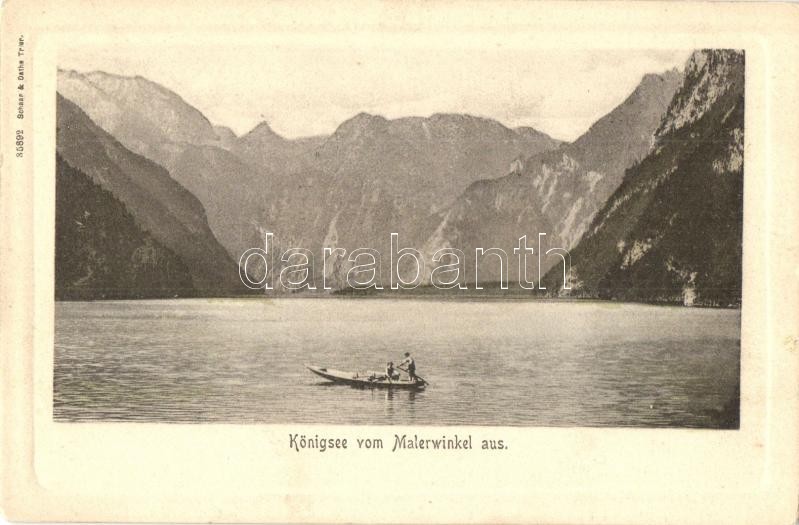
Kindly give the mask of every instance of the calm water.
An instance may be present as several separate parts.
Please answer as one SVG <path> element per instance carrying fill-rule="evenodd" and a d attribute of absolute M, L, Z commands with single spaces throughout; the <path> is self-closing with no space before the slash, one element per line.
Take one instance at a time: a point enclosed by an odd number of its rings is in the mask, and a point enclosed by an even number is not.
<path fill-rule="evenodd" d="M 222 300 L 170 300 L 56 303 L 54 398 L 55 419 L 65 421 L 113 420 L 118 421 L 447 425 L 666 426 L 720 428 L 737 428 L 740 337 L 740 311 L 583 302 L 485 301 L 446 301 L 399 299 L 230 299 Z M 346 370 L 381 369 L 387 360 L 398 361 L 407 349 L 416 357 L 418 373 L 432 385 L 424 392 L 373 390 L 330 385 L 303 368 L 304 362 Z"/>

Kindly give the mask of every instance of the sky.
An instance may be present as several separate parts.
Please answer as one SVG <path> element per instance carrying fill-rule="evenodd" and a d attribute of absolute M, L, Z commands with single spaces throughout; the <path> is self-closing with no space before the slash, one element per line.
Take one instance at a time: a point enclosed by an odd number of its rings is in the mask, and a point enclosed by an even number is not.
<path fill-rule="evenodd" d="M 57 59 L 59 67 L 84 72 L 97 70 L 124 75 L 140 75 L 171 89 L 205 114 L 213 124 L 227 126 L 240 136 L 264 120 L 278 133 L 289 138 L 331 133 L 344 121 L 362 111 L 387 117 L 429 116 L 435 113 L 466 113 L 495 119 L 510 127 L 531 126 L 558 139 L 571 141 L 587 130 L 590 125 L 624 100 L 647 73 L 659 73 L 676 67 L 681 70 L 691 51 L 683 50 L 594 50 L 524 49 L 495 46 L 441 46 L 399 45 L 378 41 L 317 45 L 288 41 L 230 43 L 226 40 L 224 45 L 189 43 L 120 43 L 113 46 L 80 46 L 62 48 Z"/>

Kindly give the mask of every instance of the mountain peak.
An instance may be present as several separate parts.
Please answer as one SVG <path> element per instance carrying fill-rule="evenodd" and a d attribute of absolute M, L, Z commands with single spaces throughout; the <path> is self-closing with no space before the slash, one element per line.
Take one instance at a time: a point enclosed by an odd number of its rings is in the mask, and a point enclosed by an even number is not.
<path fill-rule="evenodd" d="M 542 139 L 560 143 L 561 141 L 553 138 L 547 134 L 529 126 L 520 126 L 512 129 L 513 131 L 522 136 L 528 138 Z"/>
<path fill-rule="evenodd" d="M 93 121 L 120 140 L 126 147 L 164 165 L 169 165 L 170 159 L 168 155 L 160 155 L 164 142 L 176 143 L 209 144 L 218 142 L 217 134 L 209 120 L 197 109 L 185 101 L 180 95 L 157 83 L 140 76 L 126 76 L 97 70 L 85 73 L 72 70 L 58 70 L 58 90 L 67 98 L 85 110 Z"/>
<path fill-rule="evenodd" d="M 648 96 L 652 93 L 662 94 L 664 85 L 671 86 L 668 90 L 670 93 L 669 98 L 674 94 L 682 79 L 682 74 L 675 68 L 664 71 L 661 73 L 648 73 L 644 75 L 631 96 Z"/>
<path fill-rule="evenodd" d="M 179 102 L 188 105 L 178 94 L 159 84 L 140 75 L 128 76 L 107 72 L 100 70 L 95 70 L 84 73 L 74 72 L 77 76 L 81 76 L 87 81 L 102 89 L 111 92 L 119 92 L 124 95 L 124 90 L 137 89 L 150 91 L 156 91 L 168 98 Z"/>
<path fill-rule="evenodd" d="M 453 127 L 465 128 L 468 127 L 492 127 L 496 129 L 509 129 L 505 125 L 494 119 L 463 113 L 434 113 L 429 117 L 428 121 L 435 124 L 442 124 Z"/>
<path fill-rule="evenodd" d="M 267 121 L 262 121 L 254 127 L 254 128 L 244 135 L 247 139 L 268 140 L 276 140 L 285 141 L 286 139 L 274 131 L 268 123 Z"/>
<path fill-rule="evenodd" d="M 390 122 L 385 117 L 378 115 L 374 115 L 364 112 L 360 113 L 340 124 L 332 136 L 340 139 L 346 137 L 350 139 L 357 139 L 365 133 L 369 133 L 382 128 Z"/>
<path fill-rule="evenodd" d="M 663 71 L 662 73 L 648 73 L 643 76 L 640 84 L 645 84 L 659 82 L 664 82 L 670 80 L 678 79 L 681 75 L 680 71 L 676 68 L 671 68 L 673 69 Z"/>
<path fill-rule="evenodd" d="M 659 74 L 650 74 L 644 75 L 634 91 L 618 106 L 597 121 L 581 136 L 573 144 L 583 149 L 594 149 L 600 156 L 605 155 L 604 151 L 611 145 L 618 145 L 621 137 L 618 133 L 623 132 L 628 140 L 643 141 L 649 144 L 651 140 L 652 129 L 657 127 L 664 111 L 668 106 L 680 84 L 681 75 L 672 69 Z"/>
<path fill-rule="evenodd" d="M 57 74 L 59 78 L 77 78 L 83 75 L 77 71 L 73 69 L 67 69 L 57 68 Z"/>
<path fill-rule="evenodd" d="M 228 127 L 224 126 L 214 126 L 214 131 L 217 137 L 222 148 L 229 149 L 234 144 L 238 137 L 233 130 Z"/>
<path fill-rule="evenodd" d="M 677 130 L 701 118 L 714 104 L 720 98 L 733 88 L 743 91 L 744 71 L 744 55 L 742 51 L 726 49 L 705 49 L 694 51 L 686 62 L 684 79 L 681 86 L 671 102 L 656 134 L 658 139 L 664 135 Z"/>
<path fill-rule="evenodd" d="M 465 122 L 473 120 L 488 120 L 483 118 L 471 115 L 464 113 L 447 113 L 435 113 L 430 116 L 428 120 L 434 121 L 439 120 L 457 122 Z"/>
<path fill-rule="evenodd" d="M 381 115 L 376 115 L 365 112 L 360 112 L 350 119 L 344 122 L 342 125 L 347 123 L 354 124 L 365 124 L 369 125 L 377 123 L 384 123 L 389 121 Z"/>

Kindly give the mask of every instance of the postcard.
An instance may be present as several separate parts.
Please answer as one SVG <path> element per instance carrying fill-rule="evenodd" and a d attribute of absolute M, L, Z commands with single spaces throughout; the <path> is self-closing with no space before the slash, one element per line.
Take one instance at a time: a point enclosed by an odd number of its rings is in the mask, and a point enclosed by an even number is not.
<path fill-rule="evenodd" d="M 478 2 L 374 3 L 49 2 L 9 0 L 2 11 L 2 178 L 3 510 L 11 521 L 372 523 L 790 523 L 796 520 L 799 489 L 797 201 L 797 46 L 799 9 L 783 4 Z"/>

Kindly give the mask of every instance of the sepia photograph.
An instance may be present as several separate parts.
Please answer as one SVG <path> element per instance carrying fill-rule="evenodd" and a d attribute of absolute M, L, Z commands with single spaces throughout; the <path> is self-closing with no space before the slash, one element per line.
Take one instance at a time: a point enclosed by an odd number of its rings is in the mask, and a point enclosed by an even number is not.
<path fill-rule="evenodd" d="M 11 522 L 466 524 L 783 525 L 796 520 L 799 503 L 799 228 L 797 86 L 799 7 L 771 2 L 342 1 L 94 2 L 87 0 L 7 0 L 0 8 L 0 513 Z"/>
<path fill-rule="evenodd" d="M 738 428 L 744 156 L 745 52 L 735 49 L 515 51 L 381 54 L 364 48 L 348 53 L 264 47 L 230 60 L 226 51 L 178 48 L 153 57 L 149 48 L 81 49 L 60 54 L 57 79 L 54 416 L 57 421 L 90 421 L 652 427 Z M 275 73 L 262 83 L 229 82 L 266 67 Z"/>

